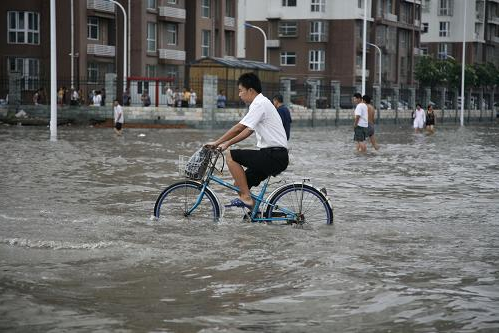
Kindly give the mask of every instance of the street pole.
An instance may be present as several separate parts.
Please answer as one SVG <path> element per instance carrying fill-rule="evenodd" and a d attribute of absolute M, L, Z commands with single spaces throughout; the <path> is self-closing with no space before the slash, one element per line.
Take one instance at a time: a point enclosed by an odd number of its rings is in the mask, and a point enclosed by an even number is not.
<path fill-rule="evenodd" d="M 70 12 L 71 18 L 71 87 L 72 93 L 71 91 L 72 94 L 75 87 L 74 86 L 74 0 L 71 0 L 71 14 Z"/>
<path fill-rule="evenodd" d="M 127 15 L 125 10 L 123 6 L 118 2 L 114 0 L 106 0 L 108 1 L 115 4 L 116 5 L 120 8 L 122 12 L 124 17 L 123 21 L 124 27 L 124 34 L 123 47 L 124 45 L 123 54 L 123 90 L 124 92 L 126 88 L 127 78 L 127 27 Z"/>
<path fill-rule="evenodd" d="M 259 27 L 248 23 L 244 23 L 244 26 L 247 27 L 254 28 L 258 30 L 262 33 L 264 40 L 264 63 L 267 63 L 267 38 L 266 34 L 263 29 Z"/>
<path fill-rule="evenodd" d="M 464 109 L 465 97 L 464 93 L 465 85 L 465 67 L 466 45 L 466 30 L 467 8 L 467 0 L 463 0 L 464 12 L 463 36 L 462 56 L 461 83 L 461 100 L 460 125 L 464 127 Z"/>
<path fill-rule="evenodd" d="M 369 45 L 375 47 L 377 51 L 379 54 L 379 67 L 378 80 L 380 88 L 381 90 L 381 79 L 382 61 L 382 53 L 380 48 L 376 45 L 372 43 L 366 43 Z"/>
<path fill-rule="evenodd" d="M 50 110 L 51 110 L 50 129 L 50 141 L 57 141 L 57 69 L 56 36 L 56 5 L 55 0 L 50 0 L 50 64 L 50 78 L 51 82 L 50 97 L 51 95 L 50 101 L 51 105 Z"/>
<path fill-rule="evenodd" d="M 366 37 L 367 31 L 367 0 L 363 0 L 364 9 L 363 28 L 363 42 L 362 63 L 362 93 L 363 97 L 365 95 L 366 87 L 366 61 L 367 35 Z"/>
<path fill-rule="evenodd" d="M 128 33 L 128 55 L 127 60 L 128 58 L 127 71 L 127 75 L 130 75 L 130 71 L 131 55 L 131 0 L 128 0 L 128 28 L 129 26 Z"/>

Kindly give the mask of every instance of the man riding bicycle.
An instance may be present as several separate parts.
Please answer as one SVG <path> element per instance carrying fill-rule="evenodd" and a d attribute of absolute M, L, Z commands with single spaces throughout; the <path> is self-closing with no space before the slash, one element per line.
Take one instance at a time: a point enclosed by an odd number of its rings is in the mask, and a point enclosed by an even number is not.
<path fill-rule="evenodd" d="M 217 140 L 206 144 L 207 146 L 224 150 L 248 137 L 255 131 L 259 150 L 241 149 L 230 149 L 226 155 L 228 167 L 236 185 L 240 189 L 239 198 L 231 202 L 231 206 L 245 207 L 250 209 L 255 205 L 250 193 L 250 188 L 256 186 L 271 175 L 276 176 L 287 168 L 289 162 L 286 133 L 279 115 L 271 101 L 261 94 L 262 89 L 260 79 L 253 73 L 245 73 L 239 77 L 238 82 L 239 96 L 244 103 L 249 104 L 249 110 L 239 123 L 235 125 Z"/>

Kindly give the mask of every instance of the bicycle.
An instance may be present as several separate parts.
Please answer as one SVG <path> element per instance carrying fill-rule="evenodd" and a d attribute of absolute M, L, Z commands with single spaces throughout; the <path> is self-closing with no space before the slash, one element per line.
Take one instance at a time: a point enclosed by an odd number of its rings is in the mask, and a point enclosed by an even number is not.
<path fill-rule="evenodd" d="M 216 194 L 208 185 L 213 182 L 238 193 L 239 188 L 214 175 L 215 170 L 222 173 L 225 162 L 224 154 L 218 149 L 205 148 L 207 156 L 201 161 L 194 162 L 194 172 L 186 167 L 183 172 L 188 179 L 173 184 L 165 188 L 157 198 L 154 208 L 154 215 L 158 220 L 160 215 L 175 218 L 185 218 L 199 220 L 220 221 L 222 206 Z M 325 189 L 320 190 L 306 183 L 310 179 L 304 179 L 300 182 L 285 184 L 277 188 L 266 199 L 265 196 L 271 175 L 264 181 L 259 195 L 251 194 L 255 204 L 251 211 L 245 213 L 247 218 L 252 222 L 291 224 L 302 226 L 306 224 L 333 224 L 333 208 Z M 216 163 L 221 155 L 223 160 L 220 170 L 216 169 Z"/>

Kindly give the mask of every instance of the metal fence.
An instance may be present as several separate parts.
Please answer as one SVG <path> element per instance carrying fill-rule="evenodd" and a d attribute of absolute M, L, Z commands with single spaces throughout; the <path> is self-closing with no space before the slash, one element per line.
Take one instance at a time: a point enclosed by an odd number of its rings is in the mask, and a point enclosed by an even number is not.
<path fill-rule="evenodd" d="M 377 95 L 373 87 L 367 87 L 366 93 L 373 97 L 373 104 L 382 109 L 411 109 L 418 103 L 424 106 L 431 104 L 437 109 L 453 109 L 460 108 L 461 99 L 459 91 L 440 88 L 436 89 L 402 89 L 383 87 Z M 141 106 L 143 102 L 141 98 L 144 92 L 148 93 L 152 106 L 167 106 L 169 102 L 168 97 L 168 90 L 179 93 L 183 97 L 185 91 L 194 91 L 196 95 L 196 107 L 202 106 L 203 98 L 203 80 L 184 80 L 180 78 L 128 78 L 127 85 L 131 99 L 131 105 Z M 353 108 L 352 95 L 360 90 L 360 86 L 339 86 L 338 106 L 333 103 L 334 93 L 331 85 L 313 85 L 308 83 L 298 84 L 294 83 L 289 94 L 291 104 L 320 109 L 337 108 L 348 109 Z M 71 89 L 71 80 L 67 79 L 58 80 L 58 103 L 64 105 L 93 105 L 93 96 L 100 91 L 105 103 L 109 105 L 116 96 L 122 97 L 121 82 L 100 80 L 99 82 L 90 82 L 85 78 L 80 78 L 75 81 L 74 89 Z M 28 85 L 22 80 L 14 81 L 8 77 L 0 78 L 0 100 L 5 100 L 10 91 L 18 91 L 14 98 L 9 98 L 9 104 L 35 104 L 35 99 L 38 104 L 50 104 L 50 81 L 38 79 Z M 466 91 L 465 108 L 474 110 L 498 108 L 499 91 L 496 87 L 494 90 L 471 89 Z M 218 93 L 222 90 L 227 99 L 226 107 L 245 107 L 238 95 L 237 81 L 218 79 Z M 263 94 L 270 98 L 278 93 L 285 94 L 282 83 L 267 83 L 262 83 Z M 73 98 L 75 89 L 79 98 Z M 13 83 L 17 87 L 10 87 Z M 315 105 L 310 104 L 315 100 Z"/>

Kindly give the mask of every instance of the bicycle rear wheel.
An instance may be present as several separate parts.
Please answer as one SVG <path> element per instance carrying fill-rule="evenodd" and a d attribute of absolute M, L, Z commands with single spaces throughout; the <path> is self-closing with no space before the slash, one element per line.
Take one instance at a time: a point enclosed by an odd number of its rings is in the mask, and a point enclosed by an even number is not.
<path fill-rule="evenodd" d="M 207 187 L 203 193 L 201 193 L 203 185 L 198 182 L 187 180 L 168 186 L 157 198 L 154 209 L 154 216 L 157 218 L 165 218 L 168 220 L 178 220 L 198 222 L 212 221 L 217 221 L 220 217 L 220 206 L 213 192 Z M 192 210 L 201 194 L 202 196 L 199 205 Z"/>
<path fill-rule="evenodd" d="M 270 218 L 274 216 L 284 216 L 283 212 L 293 212 L 296 216 L 296 220 L 289 220 L 288 223 L 307 224 L 311 225 L 328 224 L 333 224 L 333 210 L 326 196 L 320 191 L 309 185 L 298 183 L 283 186 L 274 192 L 269 199 L 269 204 L 266 210 L 265 216 Z"/>

